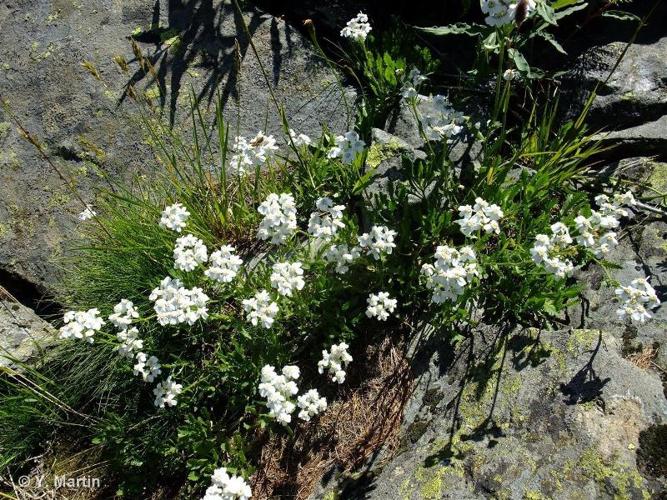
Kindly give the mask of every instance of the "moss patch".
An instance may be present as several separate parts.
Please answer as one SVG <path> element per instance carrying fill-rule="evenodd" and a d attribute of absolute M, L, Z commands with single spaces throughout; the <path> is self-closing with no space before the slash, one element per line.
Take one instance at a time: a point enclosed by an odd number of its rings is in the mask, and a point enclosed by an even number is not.
<path fill-rule="evenodd" d="M 366 160 L 367 165 L 372 168 L 376 168 L 384 161 L 393 157 L 398 156 L 400 152 L 404 150 L 404 148 L 397 140 L 389 140 L 386 144 L 373 143 L 369 149 Z"/>

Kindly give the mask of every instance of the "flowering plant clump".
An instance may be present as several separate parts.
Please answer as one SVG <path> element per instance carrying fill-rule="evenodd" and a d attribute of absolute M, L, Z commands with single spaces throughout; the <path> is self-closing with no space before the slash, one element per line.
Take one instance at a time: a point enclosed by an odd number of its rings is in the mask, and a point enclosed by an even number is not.
<path fill-rule="evenodd" d="M 297 398 L 297 405 L 301 410 L 298 415 L 300 419 L 308 422 L 314 416 L 326 410 L 327 406 L 326 398 L 320 396 L 316 389 L 312 389 Z"/>
<path fill-rule="evenodd" d="M 207 304 L 209 297 L 205 294 L 201 288 L 195 287 L 189 290 L 183 286 L 180 280 L 167 277 L 161 281 L 159 286 L 153 289 L 148 299 L 153 302 L 158 321 L 160 325 L 174 325 L 182 323 L 193 324 L 198 320 L 208 318 L 208 311 Z"/>
<path fill-rule="evenodd" d="M 485 22 L 490 26 L 503 26 L 514 22 L 516 17 L 518 6 L 521 0 L 480 0 L 482 12 L 486 15 Z M 525 0 L 524 3 L 528 14 L 536 8 L 536 4 L 535 0 Z"/>
<path fill-rule="evenodd" d="M 269 410 L 269 416 L 276 419 L 276 421 L 284 425 L 291 423 L 291 415 L 297 407 L 290 399 L 298 393 L 298 387 L 295 381 L 299 378 L 300 374 L 298 367 L 294 366 L 287 366 L 283 367 L 281 376 L 277 374 L 273 366 L 267 365 L 262 368 L 261 375 L 261 382 L 259 385 L 259 394 L 266 399 L 266 403 Z"/>
<path fill-rule="evenodd" d="M 342 29 L 340 33 L 342 37 L 350 38 L 356 41 L 365 41 L 372 28 L 368 21 L 368 16 L 361 12 L 356 16 L 348 21 L 346 27 Z"/>
<path fill-rule="evenodd" d="M 342 220 L 345 207 L 342 205 L 334 205 L 333 199 L 326 197 L 321 197 L 316 202 L 316 211 L 311 214 L 308 224 L 308 232 L 316 238 L 326 241 L 328 241 L 335 237 L 339 229 L 346 227 Z"/>
<path fill-rule="evenodd" d="M 328 158 L 340 158 L 343 163 L 348 164 L 352 163 L 356 158 L 360 154 L 363 152 L 366 145 L 360 138 L 358 133 L 354 131 L 350 131 L 342 135 L 336 136 L 335 141 L 336 146 L 331 149 L 328 154 Z"/>
<path fill-rule="evenodd" d="M 339 274 L 344 274 L 349 271 L 349 267 L 354 261 L 360 257 L 360 251 L 359 247 L 354 247 L 350 248 L 345 244 L 341 244 L 339 245 L 331 245 L 326 251 L 324 255 L 325 260 L 329 263 L 335 264 L 335 272 Z"/>
<path fill-rule="evenodd" d="M 430 141 L 450 140 L 462 132 L 465 119 L 463 113 L 456 111 L 446 97 L 442 95 L 436 95 L 425 99 L 422 101 L 430 111 L 420 117 L 426 138 Z"/>
<path fill-rule="evenodd" d="M 396 245 L 394 241 L 397 234 L 396 231 L 392 230 L 385 226 L 373 226 L 369 232 L 365 233 L 358 237 L 358 242 L 361 250 L 371 255 L 374 259 L 379 260 L 383 254 L 391 254 Z"/>
<path fill-rule="evenodd" d="M 389 318 L 390 314 L 394 312 L 397 305 L 397 300 L 390 297 L 388 292 L 380 292 L 376 294 L 370 294 L 367 299 L 368 305 L 366 311 L 366 315 L 370 318 L 376 318 L 381 321 L 385 321 Z"/>
<path fill-rule="evenodd" d="M 552 236 L 544 234 L 538 234 L 535 238 L 535 243 L 530 252 L 535 263 L 541 265 L 549 272 L 560 278 L 564 278 L 574 270 L 574 266 L 572 262 L 568 257 L 572 254 L 574 249 L 570 246 L 573 242 L 568 229 L 563 223 L 558 222 L 551 225 Z"/>
<path fill-rule="evenodd" d="M 246 482 L 243 477 L 235 475 L 230 475 L 225 467 L 220 467 L 214 471 L 211 477 L 211 486 L 208 487 L 202 500 L 249 500 L 252 495 L 251 487 Z"/>
<path fill-rule="evenodd" d="M 174 267 L 179 270 L 186 271 L 192 271 L 208 260 L 208 252 L 206 247 L 202 241 L 191 234 L 177 238 L 173 254 L 174 258 Z"/>
<path fill-rule="evenodd" d="M 303 277 L 302 263 L 298 262 L 291 263 L 285 262 L 274 263 L 272 270 L 273 270 L 270 279 L 272 288 L 276 288 L 279 294 L 284 296 L 291 297 L 294 290 L 302 290 L 305 284 Z"/>
<path fill-rule="evenodd" d="M 423 75 L 417 68 L 414 68 L 409 72 L 407 80 L 403 85 L 401 91 L 401 95 L 404 100 L 414 100 L 419 98 L 419 89 L 422 84 L 427 81 L 427 77 Z"/>
<path fill-rule="evenodd" d="M 204 274 L 211 279 L 223 283 L 228 283 L 232 282 L 238 273 L 243 261 L 239 256 L 235 254 L 235 248 L 230 245 L 222 245 L 220 249 L 212 253 L 209 260 L 210 265 Z"/>
<path fill-rule="evenodd" d="M 177 405 L 177 401 L 176 397 L 181 393 L 183 388 L 181 384 L 174 382 L 170 376 L 165 380 L 159 383 L 153 390 L 155 397 L 154 404 L 156 407 L 163 408 L 166 406 L 172 407 Z"/>
<path fill-rule="evenodd" d="M 264 217 L 259 226 L 257 234 L 258 238 L 262 240 L 270 239 L 271 243 L 279 245 L 284 244 L 286 240 L 296 229 L 296 208 L 293 195 L 285 193 L 279 194 L 272 193 L 267 198 L 257 209 L 260 214 Z"/>
<path fill-rule="evenodd" d="M 639 278 L 632 281 L 628 287 L 622 285 L 615 290 L 616 297 L 624 303 L 616 312 L 620 319 L 628 317 L 634 322 L 642 324 L 652 318 L 651 310 L 657 308 L 661 303 L 655 291 L 646 278 Z"/>
<path fill-rule="evenodd" d="M 117 340 L 121 343 L 117 348 L 119 354 L 124 357 L 131 359 L 134 357 L 136 351 L 143 349 L 143 340 L 139 338 L 139 330 L 135 327 L 124 329 L 117 333 Z"/>
<path fill-rule="evenodd" d="M 341 343 L 332 345 L 329 350 L 322 350 L 322 358 L 318 363 L 318 371 L 321 375 L 326 370 L 330 376 L 332 381 L 341 384 L 345 381 L 346 375 L 345 367 L 353 360 L 352 356 L 348 352 L 349 345 L 342 341 Z"/>
<path fill-rule="evenodd" d="M 457 249 L 444 245 L 437 247 L 435 254 L 435 264 L 423 264 L 421 271 L 426 280 L 426 286 L 433 291 L 431 302 L 438 304 L 448 301 L 455 301 L 461 295 L 474 277 L 479 275 L 475 252 L 471 247 L 467 246 Z"/>
<path fill-rule="evenodd" d="M 290 138 L 295 147 L 308 146 L 312 145 L 312 139 L 307 135 L 303 133 L 296 133 L 293 129 L 289 129 Z"/>
<path fill-rule="evenodd" d="M 69 311 L 64 315 L 63 322 L 66 324 L 60 328 L 60 339 L 74 338 L 87 340 L 89 343 L 93 343 L 95 333 L 99 331 L 105 323 L 100 316 L 100 312 L 96 307 L 83 312 Z"/>
<path fill-rule="evenodd" d="M 231 165 L 238 175 L 244 175 L 248 173 L 248 170 L 252 170 L 259 166 L 264 165 L 271 156 L 279 149 L 276 143 L 276 139 L 271 135 L 264 135 L 260 130 L 255 137 L 249 140 L 242 136 L 237 136 L 234 141 L 232 148 L 236 153 L 231 160 Z"/>
<path fill-rule="evenodd" d="M 114 313 L 108 316 L 108 318 L 111 323 L 120 329 L 126 329 L 133 321 L 139 317 L 139 314 L 136 308 L 132 302 L 126 299 L 122 299 L 118 304 L 114 306 Z"/>
<path fill-rule="evenodd" d="M 95 211 L 91 205 L 86 205 L 85 209 L 80 213 L 78 217 L 80 221 L 85 221 L 93 218 L 97 216 L 97 212 Z"/>
<path fill-rule="evenodd" d="M 162 213 L 162 216 L 159 225 L 173 231 L 180 233 L 185 226 L 186 222 L 190 215 L 189 211 L 180 203 L 175 203 L 166 207 Z"/>
<path fill-rule="evenodd" d="M 465 205 L 458 207 L 459 216 L 462 218 L 454 222 L 460 225 L 461 231 L 465 236 L 474 238 L 476 233 L 481 230 L 486 233 L 493 233 L 497 234 L 501 231 L 498 223 L 502 218 L 504 214 L 500 207 L 494 204 L 490 204 L 479 197 L 475 199 L 475 206 Z"/>
<path fill-rule="evenodd" d="M 260 324 L 265 328 L 271 328 L 274 322 L 275 318 L 279 311 L 278 303 L 272 301 L 271 297 L 266 290 L 261 290 L 256 293 L 254 297 L 243 300 L 243 306 L 244 310 L 247 314 L 247 319 L 254 327 Z"/>
<path fill-rule="evenodd" d="M 157 376 L 162 373 L 160 364 L 157 358 L 153 356 L 148 357 L 146 353 L 142 352 L 138 352 L 136 355 L 136 362 L 133 368 L 134 374 L 142 377 L 145 382 L 153 382 Z"/>

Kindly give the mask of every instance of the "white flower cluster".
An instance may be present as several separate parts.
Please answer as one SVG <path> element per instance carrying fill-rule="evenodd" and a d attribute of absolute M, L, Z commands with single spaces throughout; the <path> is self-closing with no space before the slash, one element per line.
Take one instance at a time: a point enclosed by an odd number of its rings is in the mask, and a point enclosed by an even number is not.
<path fill-rule="evenodd" d="M 396 245 L 395 246 L 394 240 L 397 233 L 385 226 L 373 226 L 369 233 L 365 233 L 358 237 L 359 246 L 360 246 L 362 250 L 372 255 L 374 259 L 379 260 L 383 253 L 391 254 Z"/>
<path fill-rule="evenodd" d="M 452 247 L 444 245 L 438 246 L 434 255 L 435 259 L 435 264 L 426 264 L 422 266 L 421 272 L 426 278 L 426 286 L 433 291 L 431 302 L 438 304 L 448 301 L 454 301 L 463 293 L 466 286 L 470 284 L 474 276 L 478 275 L 476 256 L 472 248 L 466 245 L 458 250 Z"/>
<path fill-rule="evenodd" d="M 301 410 L 298 415 L 301 420 L 308 421 L 314 416 L 326 410 L 327 406 L 326 398 L 320 396 L 316 389 L 312 389 L 297 398 L 297 405 Z"/>
<path fill-rule="evenodd" d="M 271 328 L 274 322 L 274 319 L 279 310 L 277 302 L 273 302 L 269 294 L 265 289 L 257 292 L 253 298 L 243 300 L 242 304 L 245 312 L 247 313 L 247 319 L 254 327 L 261 323 L 264 328 Z"/>
<path fill-rule="evenodd" d="M 261 382 L 259 385 L 259 391 L 260 395 L 267 400 L 267 406 L 269 409 L 269 415 L 274 418 L 280 423 L 285 425 L 291 422 L 291 415 L 296 408 L 295 404 L 289 399 L 298 393 L 298 387 L 295 381 L 299 378 L 300 372 L 298 366 L 285 366 L 282 370 L 282 375 L 277 375 L 274 367 L 270 365 L 265 365 L 261 371 Z"/>
<path fill-rule="evenodd" d="M 212 253 L 209 260 L 210 265 L 204 274 L 209 278 L 216 281 L 224 283 L 230 283 L 236 276 L 243 262 L 241 258 L 235 254 L 235 248 L 230 245 L 222 245 L 220 249 Z"/>
<path fill-rule="evenodd" d="M 139 314 L 132 302 L 126 299 L 122 299 L 118 304 L 114 306 L 114 314 L 109 315 L 108 319 L 113 325 L 122 330 L 128 328 L 134 319 L 138 318 Z"/>
<path fill-rule="evenodd" d="M 567 254 L 571 252 L 571 245 L 573 241 L 566 226 L 559 222 L 551 225 L 552 236 L 538 234 L 533 247 L 530 251 L 533 260 L 536 264 L 541 265 L 549 272 L 560 278 L 564 278 L 573 271 L 574 266 L 571 260 L 567 258 Z"/>
<path fill-rule="evenodd" d="M 70 311 L 66 312 L 63 319 L 64 325 L 59 329 L 61 339 L 67 339 L 71 338 L 84 339 L 90 343 L 94 342 L 94 334 L 99 331 L 105 323 L 103 319 L 99 316 L 99 311 L 96 307 L 85 311 Z"/>
<path fill-rule="evenodd" d="M 294 198 L 291 194 L 284 193 L 280 194 L 271 193 L 267 198 L 258 208 L 258 212 L 264 217 L 259 226 L 257 235 L 259 239 L 264 240 L 271 239 L 271 243 L 276 244 L 283 244 L 286 240 L 296 229 L 296 210 Z"/>
<path fill-rule="evenodd" d="M 179 270 L 186 271 L 192 271 L 208 260 L 208 251 L 202 240 L 190 234 L 177 238 L 173 253 L 174 261 L 174 267 Z"/>
<path fill-rule="evenodd" d="M 294 290 L 302 290 L 305 284 L 303 277 L 302 263 L 298 262 L 291 263 L 287 262 L 277 262 L 272 267 L 272 273 L 270 277 L 271 286 L 276 289 L 280 295 L 291 297 Z"/>
<path fill-rule="evenodd" d="M 347 244 L 340 244 L 338 245 L 331 245 L 324 254 L 325 260 L 329 263 L 336 263 L 335 272 L 339 274 L 346 274 L 353 261 L 360 257 L 360 249 L 357 247 L 348 248 Z"/>
<path fill-rule="evenodd" d="M 79 215 L 79 220 L 81 221 L 85 221 L 97 216 L 97 213 L 90 204 L 86 204 L 85 208 Z"/>
<path fill-rule="evenodd" d="M 185 226 L 188 218 L 190 214 L 186 208 L 180 203 L 175 203 L 166 207 L 162 213 L 161 219 L 159 225 L 166 228 L 180 233 Z"/>
<path fill-rule="evenodd" d="M 404 84 L 402 88 L 401 93 L 403 99 L 408 100 L 417 99 L 419 96 L 418 90 L 422 83 L 428 79 L 421 74 L 421 73 L 417 68 L 413 68 L 408 75 L 407 81 Z"/>
<path fill-rule="evenodd" d="M 367 305 L 366 316 L 370 318 L 376 318 L 381 321 L 386 321 L 391 313 L 393 313 L 397 305 L 397 300 L 389 297 L 388 292 L 380 292 L 376 294 L 370 294 L 367 300 Z"/>
<path fill-rule="evenodd" d="M 365 147 L 365 143 L 360 138 L 357 132 L 353 131 L 347 131 L 344 135 L 340 135 L 335 138 L 336 146 L 331 149 L 328 154 L 328 158 L 341 158 L 341 161 L 346 164 L 350 164 L 354 161 L 358 154 L 362 153 Z"/>
<path fill-rule="evenodd" d="M 486 15 L 485 22 L 490 26 L 502 26 L 514 22 L 518 5 L 519 5 L 519 0 L 480 0 L 482 13 Z M 534 10 L 536 6 L 535 0 L 526 0 L 525 5 L 527 10 L 526 14 L 528 14 Z"/>
<path fill-rule="evenodd" d="M 349 38 L 359 41 L 365 41 L 372 28 L 368 21 L 368 16 L 361 12 L 358 15 L 347 22 L 346 27 L 341 30 L 340 34 L 342 37 Z"/>
<path fill-rule="evenodd" d="M 197 320 L 208 318 L 208 311 L 207 304 L 209 297 L 205 294 L 201 288 L 195 287 L 191 289 L 184 288 L 180 280 L 167 277 L 150 293 L 149 299 L 154 302 L 154 309 L 157 315 L 157 319 L 160 325 L 173 325 L 183 323 L 187 323 L 192 326 Z"/>
<path fill-rule="evenodd" d="M 331 380 L 340 384 L 344 383 L 346 376 L 345 368 L 353 359 L 348 351 L 349 345 L 342 341 L 341 343 L 332 345 L 329 351 L 325 350 L 322 351 L 322 358 L 318 363 L 318 373 L 323 374 L 325 369 L 331 377 Z"/>
<path fill-rule="evenodd" d="M 346 227 L 342 221 L 344 205 L 334 205 L 333 199 L 326 197 L 321 197 L 316 202 L 316 207 L 317 211 L 311 213 L 308 225 L 308 232 L 316 238 L 326 241 L 331 240 L 337 233 L 339 229 Z"/>
<path fill-rule="evenodd" d="M 455 111 L 446 97 L 442 95 L 435 95 L 425 100 L 431 104 L 428 107 L 432 110 L 422 116 L 422 124 L 426 138 L 430 141 L 438 141 L 444 139 L 450 139 L 454 136 L 459 134 L 463 129 L 464 115 L 460 112 Z"/>
<path fill-rule="evenodd" d="M 251 498 L 252 492 L 250 487 L 246 482 L 243 477 L 229 474 L 224 466 L 215 470 L 211 478 L 212 485 L 208 487 L 202 500 L 247 500 Z"/>
<path fill-rule="evenodd" d="M 629 286 L 621 286 L 615 290 L 616 297 L 625 302 L 616 312 L 620 319 L 624 319 L 627 315 L 633 322 L 640 323 L 645 323 L 645 321 L 652 318 L 650 311 L 658 307 L 661 303 L 655 291 L 646 278 L 639 278 L 632 281 Z"/>
<path fill-rule="evenodd" d="M 289 128 L 289 134 L 292 141 L 295 147 L 308 146 L 312 145 L 312 140 L 308 135 L 301 133 L 297 133 L 293 130 Z"/>
<path fill-rule="evenodd" d="M 123 357 L 130 359 L 134 358 L 134 352 L 143 349 L 143 341 L 139 337 L 139 330 L 135 327 L 131 328 L 123 329 L 117 332 L 117 338 L 120 343 L 117 349 L 119 354 Z"/>
<path fill-rule="evenodd" d="M 233 142 L 232 149 L 236 154 L 232 156 L 230 165 L 239 175 L 243 175 L 247 173 L 248 169 L 253 169 L 258 166 L 262 165 L 272 156 L 273 152 L 279 149 L 276 145 L 276 139 L 271 135 L 264 135 L 260 130 L 256 136 L 249 141 L 244 136 L 237 136 Z"/>
<path fill-rule="evenodd" d="M 465 236 L 475 238 L 475 233 L 481 229 L 486 233 L 492 232 L 498 234 L 500 230 L 498 222 L 501 220 L 504 214 L 500 207 L 495 204 L 490 204 L 481 198 L 477 197 L 474 206 L 464 205 L 458 208 L 459 215 L 461 219 L 456 220 L 455 223 L 460 225 L 461 231 Z"/>
<path fill-rule="evenodd" d="M 623 205 L 636 205 L 633 194 L 629 191 L 623 194 L 617 194 L 611 199 L 606 195 L 598 195 L 595 200 L 599 210 L 593 210 L 590 218 L 580 215 L 574 219 L 578 231 L 577 242 L 584 247 L 590 249 L 596 257 L 601 258 L 617 245 L 616 232 L 609 230 L 616 228 L 620 225 L 619 217 L 625 217 L 629 214 Z"/>
<path fill-rule="evenodd" d="M 147 382 L 153 382 L 157 376 L 162 373 L 160 364 L 157 358 L 153 356 L 148 357 L 146 353 L 142 352 L 138 352 L 136 356 L 136 363 L 133 368 L 133 373 L 142 377 L 143 380 Z"/>
<path fill-rule="evenodd" d="M 154 404 L 156 407 L 163 408 L 166 406 L 172 407 L 177 405 L 177 401 L 176 397 L 181 393 L 183 388 L 182 385 L 177 383 L 172 380 L 171 375 L 165 380 L 161 381 L 153 390 L 155 397 Z"/>

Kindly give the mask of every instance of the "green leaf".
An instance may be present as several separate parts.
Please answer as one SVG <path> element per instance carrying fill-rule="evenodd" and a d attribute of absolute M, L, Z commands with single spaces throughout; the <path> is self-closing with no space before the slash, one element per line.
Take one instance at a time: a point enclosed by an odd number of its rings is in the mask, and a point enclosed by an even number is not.
<path fill-rule="evenodd" d="M 450 35 L 480 36 L 490 28 L 477 24 L 456 23 L 448 26 L 426 28 L 418 27 L 415 29 L 431 34 L 439 36 Z"/>
<path fill-rule="evenodd" d="M 557 26 L 557 21 L 556 21 L 554 9 L 544 2 L 537 2 L 537 11 L 538 15 L 548 23 L 552 25 Z"/>
<path fill-rule="evenodd" d="M 615 10 L 609 10 L 602 13 L 602 16 L 612 18 L 623 21 L 636 21 L 638 22 L 642 20 L 636 15 L 628 12 Z"/>
<path fill-rule="evenodd" d="M 563 54 L 567 55 L 567 53 L 557 40 L 556 40 L 552 34 L 545 32 L 540 32 L 539 35 L 541 37 L 548 42 L 559 52 Z"/>
<path fill-rule="evenodd" d="M 587 7 L 589 5 L 585 2 L 580 2 L 582 3 L 577 3 L 571 7 L 565 9 L 561 11 L 552 6 L 554 10 L 558 10 L 553 17 L 557 20 L 559 20 Z"/>
<path fill-rule="evenodd" d="M 551 8 L 554 10 L 558 10 L 574 4 L 578 4 L 581 0 L 557 0 L 551 4 Z"/>

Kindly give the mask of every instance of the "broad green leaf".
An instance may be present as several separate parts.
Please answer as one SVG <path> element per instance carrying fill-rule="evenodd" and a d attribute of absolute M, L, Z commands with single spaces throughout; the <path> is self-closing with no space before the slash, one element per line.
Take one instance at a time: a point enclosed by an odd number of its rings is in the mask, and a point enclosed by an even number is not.
<path fill-rule="evenodd" d="M 548 23 L 552 25 L 557 26 L 554 10 L 548 5 L 544 2 L 538 2 L 537 7 L 537 11 L 538 15 Z"/>
<path fill-rule="evenodd" d="M 426 28 L 418 27 L 417 29 L 424 32 L 439 36 L 448 35 L 457 35 L 480 36 L 490 28 L 477 24 L 457 23 L 446 26 Z"/>
<path fill-rule="evenodd" d="M 587 7 L 589 5 L 585 2 L 575 4 L 571 7 L 555 12 L 554 19 L 559 20 Z"/>

